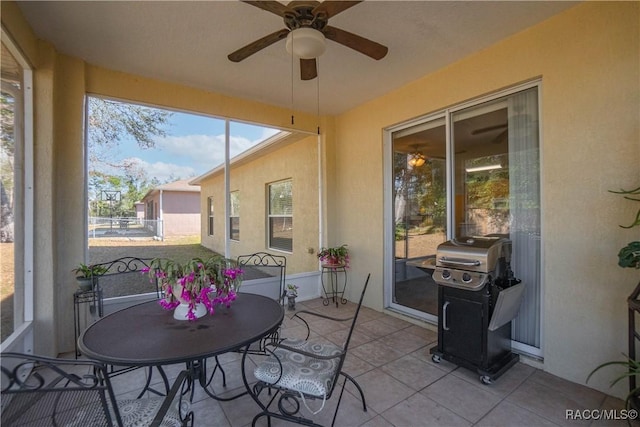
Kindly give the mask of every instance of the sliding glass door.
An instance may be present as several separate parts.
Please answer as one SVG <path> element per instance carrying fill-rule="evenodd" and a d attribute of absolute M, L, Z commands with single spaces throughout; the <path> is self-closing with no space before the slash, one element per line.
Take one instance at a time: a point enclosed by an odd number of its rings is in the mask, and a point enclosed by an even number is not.
<path fill-rule="evenodd" d="M 449 109 L 432 116 L 390 129 L 387 142 L 390 180 L 385 199 L 388 205 L 387 256 L 388 276 L 387 303 L 389 307 L 428 320 L 437 321 L 437 287 L 431 277 L 437 245 L 453 237 L 498 234 L 510 238 L 513 243 L 512 266 L 517 277 L 526 283 L 526 296 L 520 314 L 514 323 L 514 339 L 524 344 L 534 355 L 540 347 L 540 220 L 538 105 L 537 85 L 479 102 Z"/>
<path fill-rule="evenodd" d="M 437 118 L 393 133 L 393 182 L 394 274 L 393 303 L 413 310 L 437 316 L 437 287 L 429 275 L 429 270 L 417 266 L 433 257 L 439 244 L 447 240 L 446 143 L 446 128 L 444 118 Z"/>

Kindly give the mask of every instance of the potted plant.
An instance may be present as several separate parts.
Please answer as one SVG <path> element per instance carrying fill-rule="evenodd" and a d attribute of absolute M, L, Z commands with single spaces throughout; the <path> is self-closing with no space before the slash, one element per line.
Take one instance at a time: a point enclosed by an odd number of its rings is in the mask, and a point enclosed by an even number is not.
<path fill-rule="evenodd" d="M 342 245 L 337 247 L 321 248 L 321 251 L 317 255 L 323 267 L 328 267 L 334 268 L 341 267 L 345 267 L 345 268 L 349 266 L 349 252 L 346 243 Z"/>
<path fill-rule="evenodd" d="M 236 298 L 236 294 L 241 284 L 243 271 L 236 265 L 235 261 L 217 255 L 205 260 L 198 258 L 193 258 L 184 263 L 165 258 L 156 258 L 151 261 L 149 267 L 142 270 L 152 278 L 158 278 L 159 283 L 163 290 L 164 298 L 160 300 L 160 304 L 164 309 L 174 309 L 174 318 L 181 320 L 188 320 L 192 321 L 209 313 L 214 314 L 216 305 L 223 304 L 229 307 Z"/>
<path fill-rule="evenodd" d="M 287 284 L 286 293 L 288 304 L 288 308 L 291 310 L 295 310 L 296 297 L 297 297 L 299 288 L 297 285 Z"/>
<path fill-rule="evenodd" d="M 636 409 L 640 407 L 638 400 L 640 396 L 640 387 L 637 386 L 636 380 L 640 372 L 640 362 L 636 360 L 635 343 L 638 336 L 635 324 L 635 313 L 640 311 L 640 281 L 632 293 L 628 298 L 629 316 L 629 336 L 637 337 L 629 342 L 629 355 L 623 354 L 625 360 L 605 362 L 594 369 L 587 378 L 587 382 L 596 371 L 608 366 L 621 366 L 626 368 L 626 371 L 614 379 L 611 383 L 611 387 L 625 378 L 629 378 L 629 392 L 626 397 L 625 402 L 625 407 Z M 632 241 L 618 251 L 618 265 L 623 268 L 629 268 L 640 269 L 640 241 Z M 635 201 L 640 201 L 640 187 L 633 190 L 609 191 L 612 193 L 623 195 L 625 199 Z M 629 225 L 618 225 L 622 228 L 631 229 L 640 225 L 640 208 L 635 216 L 635 220 Z"/>
<path fill-rule="evenodd" d="M 80 290 L 87 291 L 92 290 L 96 281 L 97 277 L 106 273 L 107 269 L 105 266 L 97 265 L 87 265 L 81 262 L 76 269 L 71 270 L 76 274 L 76 279 L 78 283 Z"/>

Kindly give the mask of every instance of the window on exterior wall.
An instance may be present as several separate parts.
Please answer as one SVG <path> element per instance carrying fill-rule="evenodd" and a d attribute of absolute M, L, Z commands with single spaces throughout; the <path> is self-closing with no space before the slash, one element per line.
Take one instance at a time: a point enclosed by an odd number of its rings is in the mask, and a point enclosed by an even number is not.
<path fill-rule="evenodd" d="M 207 231 L 209 236 L 212 236 L 214 233 L 214 217 L 213 198 L 208 196 L 207 201 L 208 225 Z"/>
<path fill-rule="evenodd" d="M 268 184 L 268 248 L 291 252 L 293 248 L 293 219 L 292 180 L 286 180 Z"/>
<path fill-rule="evenodd" d="M 32 292 L 31 275 L 25 272 L 25 265 L 31 265 L 33 247 L 30 238 L 33 229 L 32 170 L 31 105 L 31 70 L 23 65 L 27 63 L 19 56 L 19 52 L 2 30 L 2 73 L 1 77 L 0 110 L 1 127 L 0 132 L 0 194 L 1 210 L 0 229 L 0 296 L 2 303 L 0 332 L 3 345 L 10 341 L 4 349 L 10 351 L 14 345 L 27 349 L 31 345 L 27 333 L 19 337 L 12 334 L 24 324 L 32 320 Z M 15 340 L 6 340 L 10 337 L 16 337 Z M 16 343 L 24 338 L 20 345 Z"/>
<path fill-rule="evenodd" d="M 230 239 L 238 241 L 240 240 L 240 225 L 239 202 L 240 204 L 239 195 L 239 191 L 235 191 L 230 193 L 230 215 L 229 219 L 230 223 Z"/>

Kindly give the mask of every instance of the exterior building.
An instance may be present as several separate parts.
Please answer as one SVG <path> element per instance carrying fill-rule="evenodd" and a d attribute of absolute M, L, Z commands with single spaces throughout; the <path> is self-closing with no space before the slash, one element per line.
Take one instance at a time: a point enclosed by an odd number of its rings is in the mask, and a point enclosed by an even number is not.
<path fill-rule="evenodd" d="M 317 137 L 284 133 L 276 135 L 262 144 L 278 148 L 264 155 L 259 151 L 232 162 L 230 178 L 231 212 L 230 218 L 231 232 L 228 256 L 234 258 L 241 255 L 264 251 L 287 256 L 287 275 L 314 272 L 318 270 L 317 250 L 319 242 L 318 181 L 318 170 L 317 166 L 318 150 Z M 201 186 L 202 223 L 201 228 L 201 244 L 219 253 L 225 253 L 225 199 L 223 167 L 218 167 L 191 181 Z M 287 199 L 280 212 L 275 212 L 269 192 L 277 191 L 278 187 L 286 189 L 286 194 L 280 192 L 274 197 Z"/>
<path fill-rule="evenodd" d="M 465 109 L 469 101 L 493 100 L 492 95 L 508 96 L 536 87 L 539 141 L 539 235 L 534 235 L 539 250 L 537 315 L 531 318 L 535 339 L 525 344 L 531 349 L 525 361 L 559 377 L 583 384 L 593 368 L 608 360 L 618 360 L 627 350 L 627 298 L 639 280 L 637 270 L 618 268 L 616 253 L 638 234 L 619 227 L 635 215 L 634 206 L 607 192 L 611 189 L 635 189 L 640 181 L 640 2 L 583 2 L 539 24 L 337 116 L 320 116 L 296 111 L 296 124 L 290 124 L 290 110 L 103 68 L 57 51 L 45 40 L 39 40 L 14 2 L 2 1 L 2 42 L 7 37 L 25 59 L 22 66 L 32 68 L 34 113 L 32 159 L 34 185 L 26 184 L 28 211 L 38 214 L 16 216 L 17 229 L 29 227 L 38 231 L 38 239 L 25 243 L 26 258 L 39 260 L 16 279 L 17 294 L 34 296 L 30 309 L 23 311 L 10 346 L 52 355 L 73 349 L 72 288 L 68 286 L 73 266 L 83 261 L 86 245 L 83 223 L 86 219 L 83 116 L 86 93 L 245 121 L 293 131 L 303 136 L 297 141 L 249 160 L 234 162 L 229 191 L 237 192 L 238 210 L 229 212 L 231 239 L 227 244 L 234 253 L 274 248 L 291 259 L 292 273 L 317 272 L 315 253 L 319 247 L 348 243 L 352 256 L 347 295 L 351 300 L 363 289 L 360 279 L 373 274 L 365 306 L 399 315 L 392 297 L 394 251 L 393 210 L 389 190 L 393 182 L 392 148 L 417 117 L 424 123 L 446 117 L 456 124 L 456 113 Z M 201 186 L 203 244 L 216 250 L 222 248 L 216 234 L 226 221 L 220 195 L 225 190 L 217 171 L 197 179 Z M 484 209 L 447 212 L 462 228 L 488 212 Z M 623 395 L 624 384 L 612 391 L 605 377 L 587 384 L 604 392 Z M 411 221 L 419 221 L 430 212 L 411 211 Z M 451 201 L 463 193 L 447 194 Z M 319 119 L 321 132 L 315 135 Z"/>
<path fill-rule="evenodd" d="M 137 202 L 133 205 L 135 205 L 136 218 L 137 220 L 141 220 L 145 219 L 145 207 L 144 203 L 140 202 Z"/>
<path fill-rule="evenodd" d="M 200 188 L 196 185 L 190 185 L 186 179 L 173 182 L 161 185 L 149 191 L 143 198 L 141 202 L 144 206 L 144 219 L 149 220 L 158 221 L 162 226 L 162 232 L 159 234 L 165 237 L 196 235 L 200 234 Z"/>

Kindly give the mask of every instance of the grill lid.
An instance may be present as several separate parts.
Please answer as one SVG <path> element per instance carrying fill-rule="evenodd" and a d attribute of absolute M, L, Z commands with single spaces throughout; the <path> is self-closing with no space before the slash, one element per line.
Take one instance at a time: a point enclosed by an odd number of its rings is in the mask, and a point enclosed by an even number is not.
<path fill-rule="evenodd" d="M 459 238 L 450 240 L 439 245 L 437 249 L 436 258 L 436 266 L 446 267 L 478 272 L 488 273 L 494 269 L 499 258 L 503 256 L 503 245 L 510 240 L 499 236 L 465 236 Z"/>
<path fill-rule="evenodd" d="M 479 290 L 489 281 L 501 257 L 510 258 L 509 248 L 510 240 L 501 236 L 465 236 L 442 243 L 438 246 L 436 257 L 436 267 L 432 276 L 435 282 L 442 285 L 472 290 Z"/>

